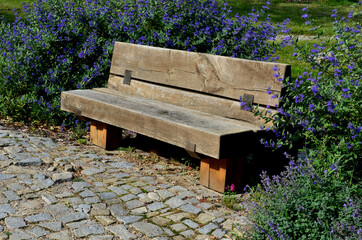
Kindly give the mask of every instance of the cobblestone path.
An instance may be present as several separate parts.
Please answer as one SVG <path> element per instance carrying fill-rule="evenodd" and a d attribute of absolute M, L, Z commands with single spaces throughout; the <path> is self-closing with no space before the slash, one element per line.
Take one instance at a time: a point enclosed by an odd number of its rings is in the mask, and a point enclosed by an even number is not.
<path fill-rule="evenodd" d="M 234 223 L 244 224 L 246 220 L 238 213 L 224 207 L 219 202 L 221 195 L 199 185 L 197 180 L 188 174 L 187 167 L 181 164 L 170 164 L 162 159 L 148 164 L 144 158 L 148 153 L 137 150 L 133 158 L 127 157 L 130 153 L 119 151 L 107 152 L 97 147 L 88 145 L 78 145 L 59 141 L 54 141 L 49 138 L 33 135 L 16 130 L 12 130 L 0 125 L 0 239 L 59 239 L 63 240 L 74 239 L 229 239 L 231 229 Z"/>

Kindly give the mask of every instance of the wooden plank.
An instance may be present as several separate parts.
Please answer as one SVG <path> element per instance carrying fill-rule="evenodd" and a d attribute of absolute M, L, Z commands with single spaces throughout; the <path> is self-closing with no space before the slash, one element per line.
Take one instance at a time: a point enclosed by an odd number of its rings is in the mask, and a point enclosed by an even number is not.
<path fill-rule="evenodd" d="M 206 187 L 209 187 L 210 171 L 210 160 L 209 158 L 205 158 L 200 160 L 200 184 Z"/>
<path fill-rule="evenodd" d="M 108 81 L 108 88 L 98 88 L 93 90 L 119 95 L 125 94 L 134 96 L 138 96 L 163 102 L 186 108 L 192 109 L 233 119 L 237 119 L 249 122 L 259 126 L 263 124 L 263 120 L 254 116 L 253 112 L 242 110 L 240 105 L 240 101 L 227 99 L 189 91 L 149 83 L 136 80 L 131 81 L 130 85 L 123 84 L 123 77 L 111 75 Z M 109 91 L 109 89 L 119 90 L 117 92 Z"/>
<path fill-rule="evenodd" d="M 121 132 L 122 130 L 116 127 L 97 121 L 92 120 L 94 121 L 91 121 L 90 134 L 90 139 L 91 143 L 92 143 L 103 148 L 107 150 L 111 150 L 115 149 L 120 146 L 121 142 L 122 134 Z"/>
<path fill-rule="evenodd" d="M 217 158 L 220 156 L 221 136 L 226 142 L 228 137 L 245 132 L 258 131 L 255 125 L 241 121 L 228 119 L 217 116 L 156 101 L 132 96 L 121 96 L 119 97 L 91 90 L 75 90 L 62 93 L 61 109 L 69 112 L 73 112 L 80 108 L 82 116 L 106 123 L 115 126 L 133 131 L 180 147 L 185 148 L 187 141 L 196 145 L 196 152 Z"/>
<path fill-rule="evenodd" d="M 274 75 L 273 67 L 277 65 L 279 74 L 284 78 L 290 75 L 290 65 L 284 64 L 254 61 L 199 53 L 146 46 L 126 43 L 116 42 L 115 44 L 110 73 L 117 75 L 124 75 L 125 70 L 132 70 L 132 78 L 139 79 L 162 84 L 172 86 L 208 93 L 213 95 L 226 97 L 238 100 L 243 94 L 249 94 L 254 95 L 254 102 L 258 104 L 270 105 L 273 106 L 278 103 L 278 99 L 271 99 L 271 96 L 266 93 L 269 87 L 275 93 L 280 94 L 282 85 Z"/>
<path fill-rule="evenodd" d="M 225 191 L 227 174 L 228 174 L 227 169 L 229 161 L 229 159 L 210 159 L 210 170 L 209 177 L 210 175 L 209 184 L 209 188 L 222 193 Z"/>

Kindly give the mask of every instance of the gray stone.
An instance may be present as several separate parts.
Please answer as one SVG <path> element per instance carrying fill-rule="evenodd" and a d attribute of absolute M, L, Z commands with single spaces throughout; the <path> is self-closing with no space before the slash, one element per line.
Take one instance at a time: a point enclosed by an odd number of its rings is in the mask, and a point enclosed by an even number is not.
<path fill-rule="evenodd" d="M 183 211 L 194 214 L 197 214 L 202 210 L 190 204 L 187 204 L 180 207 L 182 208 L 179 208 Z"/>
<path fill-rule="evenodd" d="M 68 230 L 64 230 L 59 232 L 53 233 L 52 232 L 49 236 L 50 239 L 63 240 L 73 240 L 73 238 L 70 231 Z"/>
<path fill-rule="evenodd" d="M 137 194 L 142 193 L 142 190 L 136 187 L 132 187 L 134 188 L 129 189 L 130 192 L 134 194 Z"/>
<path fill-rule="evenodd" d="M 161 202 L 155 202 L 151 204 L 146 207 L 152 211 L 156 211 L 158 210 L 166 207 L 166 205 Z"/>
<path fill-rule="evenodd" d="M 44 236 L 50 233 L 50 232 L 40 227 L 36 226 L 35 227 L 27 231 L 29 232 L 35 236 L 39 238 L 40 237 Z"/>
<path fill-rule="evenodd" d="M 50 179 L 46 179 L 42 180 L 38 180 L 33 183 L 35 184 L 42 189 L 45 189 L 50 187 L 54 185 L 54 181 Z"/>
<path fill-rule="evenodd" d="M 87 219 L 87 215 L 85 213 L 81 212 L 77 212 L 75 213 L 63 216 L 57 219 L 64 223 L 66 223 L 82 220 Z"/>
<path fill-rule="evenodd" d="M 102 173 L 106 170 L 103 168 L 88 168 L 84 170 L 83 169 L 82 174 L 90 176 L 90 175 L 99 174 L 97 173 Z"/>
<path fill-rule="evenodd" d="M 55 183 L 59 183 L 64 182 L 71 181 L 73 177 L 73 174 L 69 172 L 63 172 L 61 173 L 55 173 L 52 175 L 52 179 Z"/>
<path fill-rule="evenodd" d="M 141 232 L 145 234 L 148 237 L 154 237 L 162 235 L 164 233 L 162 229 L 158 226 L 150 223 L 144 222 L 135 222 L 137 223 L 133 223 L 132 225 L 136 230 Z"/>
<path fill-rule="evenodd" d="M 165 233 L 169 236 L 174 236 L 175 235 L 169 228 L 165 227 L 163 228 L 162 228 Z"/>
<path fill-rule="evenodd" d="M 10 228 L 14 229 L 19 228 L 26 227 L 27 225 L 24 220 L 23 218 L 17 217 L 9 217 L 5 218 L 5 223 L 8 228 Z"/>
<path fill-rule="evenodd" d="M 53 204 L 57 202 L 57 200 L 54 196 L 50 195 L 43 195 L 42 198 L 47 204 Z"/>
<path fill-rule="evenodd" d="M 103 200 L 107 200 L 112 199 L 116 197 L 118 197 L 116 196 L 118 195 L 113 192 L 100 192 L 102 193 L 98 193 L 98 196 Z"/>
<path fill-rule="evenodd" d="M 131 210 L 132 213 L 136 215 L 139 215 L 147 213 L 148 211 L 146 207 L 139 207 L 141 208 L 136 208 Z"/>
<path fill-rule="evenodd" d="M 39 180 L 43 180 L 46 179 L 47 176 L 44 174 L 35 174 L 33 177 Z"/>
<path fill-rule="evenodd" d="M 3 193 L 8 200 L 11 201 L 19 200 L 21 199 L 14 191 L 10 190 L 6 191 L 3 192 Z"/>
<path fill-rule="evenodd" d="M 26 221 L 32 223 L 36 222 L 49 221 L 53 219 L 53 218 L 50 214 L 46 213 L 39 213 L 41 214 L 36 214 L 29 216 L 25 218 Z"/>
<path fill-rule="evenodd" d="M 5 161 L 10 159 L 5 155 L 0 153 L 0 161 Z"/>
<path fill-rule="evenodd" d="M 223 218 L 217 218 L 212 221 L 213 222 L 217 224 L 219 224 L 225 221 L 225 219 Z"/>
<path fill-rule="evenodd" d="M 125 204 L 128 209 L 132 209 L 140 207 L 144 205 L 144 203 L 143 203 L 138 200 L 132 200 L 125 203 Z"/>
<path fill-rule="evenodd" d="M 195 220 L 202 224 L 205 224 L 213 220 L 214 218 L 215 220 L 215 217 L 211 215 L 205 213 L 201 213 Z"/>
<path fill-rule="evenodd" d="M 61 230 L 62 228 L 62 223 L 60 221 L 57 221 L 53 222 L 48 222 L 40 223 L 39 226 L 46 228 L 52 231 L 56 231 L 56 232 Z"/>
<path fill-rule="evenodd" d="M 0 180 L 5 180 L 10 179 L 16 177 L 15 175 L 7 174 L 1 174 L 0 172 Z"/>
<path fill-rule="evenodd" d="M 3 219 L 9 215 L 5 212 L 0 212 L 0 220 Z"/>
<path fill-rule="evenodd" d="M 169 227 L 174 231 L 178 232 L 183 231 L 187 229 L 187 226 L 181 223 L 176 223 L 178 224 L 174 224 Z"/>
<path fill-rule="evenodd" d="M 112 175 L 115 177 L 121 179 L 127 177 L 128 177 L 131 175 L 127 173 L 117 173 Z"/>
<path fill-rule="evenodd" d="M 129 195 L 125 195 L 119 198 L 123 199 L 121 200 L 123 201 L 127 201 L 138 198 L 136 195 L 132 194 L 127 194 Z"/>
<path fill-rule="evenodd" d="M 87 226 L 82 228 L 76 229 L 74 232 L 76 237 L 85 237 L 91 235 L 95 235 L 104 234 L 105 232 L 104 228 L 98 225 L 90 225 L 92 226 Z"/>
<path fill-rule="evenodd" d="M 96 223 L 95 221 L 91 220 L 84 220 L 82 221 L 69 223 L 65 225 L 71 229 L 75 229 L 82 228 L 88 226 L 95 225 Z"/>
<path fill-rule="evenodd" d="M 23 160 L 21 160 L 15 163 L 15 165 L 22 166 L 39 166 L 43 164 L 43 161 L 39 158 L 35 157 L 31 157 Z"/>
<path fill-rule="evenodd" d="M 163 217 L 157 216 L 151 219 L 153 223 L 154 222 L 157 225 L 161 226 L 165 226 L 169 224 L 172 221 Z"/>
<path fill-rule="evenodd" d="M 121 168 L 132 168 L 136 165 L 134 163 L 130 163 L 126 161 L 123 161 L 119 162 L 111 163 L 110 165 L 118 169 Z"/>
<path fill-rule="evenodd" d="M 113 218 L 109 216 L 95 216 L 95 217 L 101 224 L 106 226 L 112 224 L 116 222 L 117 221 Z"/>
<path fill-rule="evenodd" d="M 90 240 L 113 240 L 114 238 L 114 236 L 112 235 L 99 235 L 95 236 L 91 236 L 87 239 Z"/>
<path fill-rule="evenodd" d="M 114 192 L 119 195 L 123 195 L 128 193 L 128 192 L 120 187 L 114 186 L 109 186 L 111 187 L 107 187 Z"/>
<path fill-rule="evenodd" d="M 9 239 L 10 240 L 20 240 L 33 239 L 33 237 L 29 234 L 24 231 L 19 229 L 16 229 L 12 231 L 10 236 Z"/>
<path fill-rule="evenodd" d="M 4 228 L 1 224 L 0 226 L 0 231 L 1 233 L 4 229 Z M 1 239 L 1 238 L 0 237 L 0 239 Z"/>
<path fill-rule="evenodd" d="M 198 236 L 194 236 L 193 240 L 210 240 L 210 236 L 208 235 L 196 235 Z"/>
<path fill-rule="evenodd" d="M 180 235 L 185 236 L 183 237 L 189 238 L 194 235 L 194 231 L 190 230 L 186 230 L 186 231 L 181 232 Z"/>
<path fill-rule="evenodd" d="M 83 200 L 79 197 L 72 197 L 70 198 L 66 198 L 65 201 L 66 203 L 72 205 L 76 205 L 76 204 L 78 205 L 83 203 Z"/>
<path fill-rule="evenodd" d="M 211 233 L 213 234 L 211 235 L 216 236 L 214 237 L 221 239 L 224 235 L 225 237 L 226 232 L 224 230 L 220 229 L 217 229 Z"/>
<path fill-rule="evenodd" d="M 202 234 L 207 234 L 211 231 L 217 228 L 217 224 L 216 226 L 214 223 L 210 223 L 196 230 Z"/>
<path fill-rule="evenodd" d="M 118 217 L 126 215 L 130 212 L 129 211 L 125 209 L 122 205 L 118 204 L 114 204 L 109 207 L 109 209 L 112 215 L 117 218 Z"/>
<path fill-rule="evenodd" d="M 176 196 L 177 197 L 173 197 L 166 201 L 165 204 L 169 205 L 172 208 L 177 208 L 187 203 L 188 202 L 186 202 L 183 200 L 182 200 Z"/>
<path fill-rule="evenodd" d="M 163 201 L 164 200 L 165 200 L 171 197 L 175 196 L 175 194 L 165 189 L 161 189 L 157 191 L 157 192 Z"/>
<path fill-rule="evenodd" d="M 113 233 L 115 236 L 120 238 L 124 240 L 134 239 L 138 237 L 137 236 L 128 231 L 126 227 L 123 225 L 116 225 L 112 226 L 106 227 L 106 231 L 107 230 Z"/>
<path fill-rule="evenodd" d="M 85 190 L 79 194 L 81 197 L 86 198 L 96 196 L 96 194 L 95 193 L 88 189 Z"/>
<path fill-rule="evenodd" d="M 88 204 L 92 204 L 101 202 L 98 196 L 93 196 L 95 197 L 90 197 L 84 198 L 85 203 Z"/>
<path fill-rule="evenodd" d="M 204 209 L 208 209 L 212 207 L 213 205 L 209 203 L 203 202 L 201 203 L 199 203 L 198 206 Z"/>
<path fill-rule="evenodd" d="M 179 185 L 171 187 L 168 189 L 168 190 L 172 192 L 177 193 L 187 191 L 187 189 L 181 186 L 177 186 Z"/>
<path fill-rule="evenodd" d="M 12 190 L 15 191 L 20 191 L 25 189 L 26 188 L 22 185 L 18 183 L 14 183 L 7 185 L 7 188 Z"/>
<path fill-rule="evenodd" d="M 126 225 L 132 223 L 136 222 L 142 219 L 144 217 L 132 215 L 128 215 L 126 216 L 122 216 L 116 217 L 117 221 L 118 221 Z"/>
<path fill-rule="evenodd" d="M 79 191 L 85 189 L 83 188 L 91 187 L 92 185 L 86 182 L 75 182 L 72 184 L 72 188 L 76 191 L 78 192 Z"/>
<path fill-rule="evenodd" d="M 193 228 L 194 229 L 199 227 L 199 225 L 191 220 L 189 219 L 187 219 L 182 222 L 191 228 Z"/>
<path fill-rule="evenodd" d="M 89 213 L 90 209 L 91 209 L 91 205 L 85 204 L 81 204 L 77 206 L 74 206 L 74 209 L 79 212 Z"/>
<path fill-rule="evenodd" d="M 189 217 L 190 215 L 189 213 L 181 212 L 182 213 L 178 213 L 166 216 L 166 218 L 170 219 L 175 222 L 178 222 L 185 218 Z"/>
<path fill-rule="evenodd" d="M 146 195 L 151 199 L 156 201 L 160 201 L 161 199 L 159 195 L 155 192 L 150 192 Z"/>

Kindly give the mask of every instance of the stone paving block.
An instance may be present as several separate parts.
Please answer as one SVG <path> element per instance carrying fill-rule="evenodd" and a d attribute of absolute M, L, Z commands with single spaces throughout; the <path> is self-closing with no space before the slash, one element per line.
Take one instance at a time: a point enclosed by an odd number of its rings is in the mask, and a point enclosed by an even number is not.
<path fill-rule="evenodd" d="M 55 173 L 52 175 L 52 179 L 55 183 L 59 183 L 64 182 L 71 181 L 73 177 L 73 174 L 69 172 L 62 172 L 60 173 Z"/>
<path fill-rule="evenodd" d="M 142 193 L 142 190 L 136 187 L 132 187 L 134 188 L 129 189 L 130 192 L 137 195 L 138 194 Z"/>
<path fill-rule="evenodd" d="M 105 232 L 104 228 L 98 225 L 90 225 L 92 226 L 87 226 L 82 228 L 76 229 L 74 232 L 75 236 L 81 238 L 81 237 L 85 237 L 91 235 L 97 235 L 104 234 Z"/>
<path fill-rule="evenodd" d="M 27 217 L 26 216 L 25 221 L 32 223 L 45 221 L 49 221 L 53 219 L 53 218 L 50 214 L 46 213 L 38 213 L 40 214 L 35 214 Z"/>
<path fill-rule="evenodd" d="M 128 201 L 133 199 L 137 199 L 138 197 L 136 195 L 132 194 L 129 194 L 125 195 L 121 197 L 122 201 Z"/>
<path fill-rule="evenodd" d="M 129 211 L 125 209 L 122 205 L 118 204 L 114 204 L 109 207 L 109 209 L 112 215 L 117 218 L 118 217 L 126 215 L 130 212 Z"/>
<path fill-rule="evenodd" d="M 50 231 L 48 231 L 40 227 L 36 226 L 35 227 L 27 231 L 29 232 L 34 235 L 34 236 L 39 238 L 40 237 L 44 236 L 50 233 Z"/>
<path fill-rule="evenodd" d="M 163 217 L 157 216 L 151 219 L 151 221 L 155 223 L 155 224 L 160 226 L 164 226 L 168 225 L 171 221 L 170 219 L 167 219 Z"/>
<path fill-rule="evenodd" d="M 158 226 L 150 223 L 144 222 L 136 222 L 138 223 L 133 223 L 132 226 L 133 227 L 138 231 L 142 232 L 143 233 L 148 237 L 154 237 L 162 235 L 165 232 Z"/>
<path fill-rule="evenodd" d="M 178 213 L 166 216 L 166 218 L 167 218 L 175 222 L 178 222 L 185 218 L 187 218 L 191 215 L 189 213 L 181 212 L 182 213 Z"/>
<path fill-rule="evenodd" d="M 149 192 L 147 195 L 149 198 L 155 201 L 160 201 L 161 199 L 159 195 L 157 194 L 159 193 L 153 192 Z"/>
<path fill-rule="evenodd" d="M 119 195 L 123 195 L 128 193 L 129 192 L 120 187 L 114 186 L 109 186 L 111 187 L 107 187 L 114 192 Z"/>
<path fill-rule="evenodd" d="M 27 225 L 24 220 L 23 218 L 17 217 L 9 217 L 5 218 L 5 223 L 8 228 L 10 228 L 14 229 L 19 228 L 26 227 Z"/>
<path fill-rule="evenodd" d="M 141 215 L 147 213 L 148 211 L 146 207 L 140 207 L 138 208 L 133 209 L 132 208 L 131 213 L 137 215 Z"/>
<path fill-rule="evenodd" d="M 83 202 L 83 200 L 79 197 L 72 197 L 70 198 L 65 198 L 64 200 L 67 205 L 71 204 L 69 205 L 82 204 Z"/>
<path fill-rule="evenodd" d="M 157 192 L 161 198 L 161 200 L 165 200 L 171 197 L 175 196 L 175 194 L 165 189 L 161 189 L 157 191 Z"/>
<path fill-rule="evenodd" d="M 0 220 L 6 218 L 8 215 L 6 212 L 0 212 Z"/>
<path fill-rule="evenodd" d="M 72 236 L 71 232 L 68 230 L 64 230 L 59 232 L 53 233 L 52 232 L 49 236 L 50 239 L 61 240 L 73 240 L 74 238 Z"/>
<path fill-rule="evenodd" d="M 174 231 L 178 232 L 183 231 L 187 229 L 187 226 L 181 223 L 176 223 L 178 224 L 174 224 L 169 227 Z"/>
<path fill-rule="evenodd" d="M 194 240 L 210 240 L 210 236 L 208 235 L 196 235 L 198 236 L 194 236 Z"/>
<path fill-rule="evenodd" d="M 213 205 L 211 203 L 203 202 L 201 203 L 199 203 L 198 206 L 204 209 L 208 209 L 212 207 Z"/>
<path fill-rule="evenodd" d="M 141 201 L 134 199 L 136 200 L 132 200 L 125 203 L 125 205 L 128 209 L 132 209 L 140 207 L 144 205 L 144 203 L 140 202 Z"/>
<path fill-rule="evenodd" d="M 55 182 L 53 180 L 49 179 L 45 179 L 41 180 L 38 180 L 34 181 L 34 184 L 41 188 L 41 189 L 45 189 L 50 187 L 54 185 Z"/>
<path fill-rule="evenodd" d="M 91 210 L 90 214 L 94 216 L 104 215 L 106 216 L 110 214 L 110 212 L 108 208 L 107 210 L 107 205 L 104 203 L 95 203 L 97 204 L 93 204 Z"/>
<path fill-rule="evenodd" d="M 87 219 L 87 215 L 85 213 L 79 212 L 77 212 L 75 213 L 63 216 L 57 219 L 64 223 L 66 223 L 82 220 Z"/>
<path fill-rule="evenodd" d="M 89 187 L 93 186 L 87 182 L 75 182 L 72 184 L 72 188 L 76 191 L 79 191 L 84 189 L 88 187 Z"/>
<path fill-rule="evenodd" d="M 9 201 L 13 201 L 22 199 L 15 193 L 15 192 L 11 190 L 6 190 L 8 191 L 4 191 L 2 192 Z"/>
<path fill-rule="evenodd" d="M 190 204 L 186 204 L 186 205 L 181 206 L 181 208 L 180 208 L 182 211 L 194 214 L 199 214 L 197 213 L 201 212 L 201 209 L 194 206 Z"/>
<path fill-rule="evenodd" d="M 98 193 L 98 195 L 102 200 L 106 200 L 111 199 L 117 197 L 117 194 L 113 192 L 100 192 L 102 193 Z"/>
<path fill-rule="evenodd" d="M 169 228 L 165 227 L 162 228 L 163 230 L 166 234 L 167 235 L 171 237 L 175 235 Z"/>
<path fill-rule="evenodd" d="M 181 186 L 177 185 L 175 186 L 173 186 L 168 189 L 170 191 L 175 193 L 179 193 L 182 192 L 187 191 L 187 189 Z"/>
<path fill-rule="evenodd" d="M 84 198 L 84 202 L 87 204 L 92 204 L 101 202 L 100 198 L 97 196 L 93 196 L 95 197 L 90 197 Z"/>
<path fill-rule="evenodd" d="M 85 204 L 81 204 L 79 205 L 74 205 L 73 207 L 75 211 L 86 213 L 89 213 L 91 208 L 91 205 Z"/>
<path fill-rule="evenodd" d="M 211 221 L 215 223 L 217 224 L 220 224 L 224 222 L 225 220 L 225 218 L 217 218 Z"/>
<path fill-rule="evenodd" d="M 96 222 L 92 220 L 81 220 L 83 221 L 73 222 L 67 224 L 65 225 L 71 229 L 76 229 L 86 227 L 86 226 L 90 226 L 96 224 Z"/>
<path fill-rule="evenodd" d="M 17 212 L 10 204 L 6 203 L 4 204 L 0 204 L 0 212 L 4 212 L 9 214 L 13 214 L 13 213 Z"/>
<path fill-rule="evenodd" d="M 81 173 L 85 175 L 89 175 L 88 176 L 96 174 L 102 173 L 106 170 L 103 168 L 86 168 L 88 169 L 84 169 Z"/>
<path fill-rule="evenodd" d="M 12 191 L 17 191 L 24 190 L 25 188 L 24 186 L 18 183 L 10 183 L 12 184 L 8 184 L 7 187 L 9 189 L 14 190 Z"/>
<path fill-rule="evenodd" d="M 91 236 L 87 239 L 90 240 L 113 240 L 114 238 L 114 236 L 112 235 L 104 235 L 100 236 L 99 235 L 95 236 Z"/>
<path fill-rule="evenodd" d="M 169 199 L 164 203 L 168 205 L 172 208 L 177 208 L 181 206 L 186 204 L 188 202 L 186 202 L 183 200 L 182 200 L 176 196 L 174 197 L 173 197 Z"/>
<path fill-rule="evenodd" d="M 123 161 L 119 162 L 111 163 L 110 165 L 118 169 L 121 168 L 132 168 L 136 165 L 134 163 L 130 163 L 126 161 Z"/>
<path fill-rule="evenodd" d="M 48 229 L 52 231 L 60 231 L 62 228 L 62 223 L 60 221 L 57 221 L 53 222 L 46 222 L 38 224 L 40 226 Z"/>
<path fill-rule="evenodd" d="M 43 195 L 42 198 L 47 204 L 53 204 L 58 202 L 58 201 L 54 196 L 50 195 Z"/>
<path fill-rule="evenodd" d="M 0 226 L 0 231 L 1 233 L 4 229 L 4 228 L 1 224 Z"/>
<path fill-rule="evenodd" d="M 150 209 L 150 211 L 156 211 L 158 210 L 166 207 L 166 205 L 161 202 L 155 202 L 147 206 L 148 209 Z"/>
<path fill-rule="evenodd" d="M 202 234 L 207 234 L 218 227 L 218 226 L 213 223 L 210 223 L 196 230 Z"/>
<path fill-rule="evenodd" d="M 87 189 L 83 191 L 79 194 L 82 198 L 86 198 L 96 196 L 96 194 L 90 190 L 88 189 Z"/>
<path fill-rule="evenodd" d="M 131 233 L 124 225 L 118 224 L 120 225 L 117 225 L 106 227 L 106 231 L 107 230 L 113 233 L 115 236 L 121 238 L 119 239 L 125 240 L 134 239 L 138 237 L 136 235 Z"/>
<path fill-rule="evenodd" d="M 224 230 L 220 229 L 217 229 L 213 231 L 212 234 L 214 236 L 217 238 L 221 239 L 221 238 L 225 236 L 226 232 Z"/>
<path fill-rule="evenodd" d="M 193 228 L 194 229 L 199 227 L 199 225 L 193 221 L 189 219 L 186 219 L 182 222 L 191 228 Z"/>
<path fill-rule="evenodd" d="M 9 236 L 9 240 L 20 240 L 33 239 L 33 236 L 32 236 L 28 233 L 24 231 L 19 229 L 14 229 L 16 230 L 11 231 L 11 235 Z"/>
<path fill-rule="evenodd" d="M 34 157 L 29 157 L 31 158 L 24 159 L 14 163 L 16 164 L 14 165 L 23 166 L 39 166 L 43 164 L 43 162 L 40 158 Z"/>
<path fill-rule="evenodd" d="M 191 238 L 191 236 L 193 236 L 195 234 L 194 231 L 190 230 L 185 230 L 187 231 L 180 232 L 180 236 L 181 235 L 187 238 Z"/>
<path fill-rule="evenodd" d="M 107 226 L 108 225 L 115 223 L 116 221 L 115 219 L 109 216 L 95 216 L 95 217 L 97 220 L 98 221 L 103 225 Z"/>
<path fill-rule="evenodd" d="M 117 173 L 112 175 L 118 179 L 127 178 L 125 177 L 130 177 L 130 174 L 128 173 Z"/>
<path fill-rule="evenodd" d="M 215 220 L 215 217 L 206 213 L 201 213 L 195 220 L 200 223 L 203 224 L 205 224 L 213 220 L 214 218 Z"/>
<path fill-rule="evenodd" d="M 17 175 L 5 174 L 1 174 L 0 172 L 0 180 L 5 180 L 13 178 L 17 177 L 15 176 Z"/>
<path fill-rule="evenodd" d="M 122 216 L 116 217 L 117 221 L 118 221 L 126 225 L 129 224 L 136 222 L 142 219 L 144 217 L 140 216 L 132 215 L 128 215 L 126 216 Z"/>

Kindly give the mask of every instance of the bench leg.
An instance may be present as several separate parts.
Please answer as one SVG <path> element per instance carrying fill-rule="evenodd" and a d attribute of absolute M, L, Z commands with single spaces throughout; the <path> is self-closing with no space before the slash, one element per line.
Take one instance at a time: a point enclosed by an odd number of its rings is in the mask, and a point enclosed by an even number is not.
<path fill-rule="evenodd" d="M 226 187 L 231 186 L 231 184 L 234 184 L 236 189 L 238 189 L 241 187 L 242 173 L 242 162 L 243 158 L 241 157 L 239 158 L 231 158 L 219 159 L 207 158 L 201 160 L 200 169 L 200 184 L 213 190 L 223 193 Z"/>
<path fill-rule="evenodd" d="M 121 141 L 122 137 L 122 131 L 121 129 L 105 123 L 100 122 L 93 120 L 92 122 L 91 120 L 90 135 L 90 140 L 92 144 L 99 146 L 107 150 L 110 150 L 115 149 L 120 146 Z"/>

